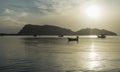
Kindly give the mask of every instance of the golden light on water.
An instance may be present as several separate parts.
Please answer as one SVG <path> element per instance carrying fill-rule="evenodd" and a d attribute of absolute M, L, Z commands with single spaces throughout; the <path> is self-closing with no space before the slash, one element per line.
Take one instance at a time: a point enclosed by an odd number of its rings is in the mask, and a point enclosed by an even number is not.
<path fill-rule="evenodd" d="M 90 68 L 89 66 L 90 71 L 91 70 L 94 70 L 100 66 L 98 65 L 100 65 L 98 61 L 92 61 L 90 62 L 89 63 Z"/>
<path fill-rule="evenodd" d="M 92 52 L 89 53 L 89 57 L 91 60 L 95 60 L 98 55 L 95 51 L 95 44 L 93 43 L 92 42 L 91 47 L 90 51 Z"/>
<path fill-rule="evenodd" d="M 101 10 L 99 6 L 95 5 L 91 5 L 87 7 L 86 6 L 85 11 L 86 15 L 90 18 L 99 18 L 101 15 Z"/>
<path fill-rule="evenodd" d="M 88 66 L 88 68 L 91 70 L 95 70 L 101 66 L 100 61 L 99 63 L 98 58 L 101 56 L 95 51 L 95 47 L 96 47 L 94 42 L 92 42 L 90 46 L 89 61 Z"/>
<path fill-rule="evenodd" d="M 90 35 L 89 37 L 92 38 L 96 38 L 98 36 L 94 35 Z"/>

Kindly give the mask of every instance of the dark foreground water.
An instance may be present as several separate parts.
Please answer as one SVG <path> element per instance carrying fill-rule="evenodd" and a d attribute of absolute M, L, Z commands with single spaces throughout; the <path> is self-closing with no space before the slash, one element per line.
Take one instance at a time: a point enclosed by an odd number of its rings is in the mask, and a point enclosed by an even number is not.
<path fill-rule="evenodd" d="M 0 72 L 120 72 L 120 37 L 109 37 L 105 39 L 101 39 L 90 37 L 81 37 L 80 36 L 78 44 L 77 42 L 69 42 L 67 41 L 67 37 L 62 38 L 54 37 L 36 37 L 38 38 L 30 37 L 18 37 L 12 36 L 14 37 L 0 37 Z"/>

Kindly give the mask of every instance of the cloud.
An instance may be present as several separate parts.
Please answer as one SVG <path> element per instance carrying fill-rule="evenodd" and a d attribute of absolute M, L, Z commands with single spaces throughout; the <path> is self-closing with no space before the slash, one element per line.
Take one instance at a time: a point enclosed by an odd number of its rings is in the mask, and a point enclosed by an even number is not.
<path fill-rule="evenodd" d="M 3 16 L 1 17 L 0 18 L 0 34 L 1 32 L 10 33 L 14 33 L 18 32 L 24 23 L 25 22 L 20 22 L 8 16 Z"/>
<path fill-rule="evenodd" d="M 6 13 L 10 14 L 14 12 L 15 11 L 7 8 L 3 11 Z"/>
<path fill-rule="evenodd" d="M 0 27 L 17 27 L 21 26 L 22 22 L 20 22 L 8 16 L 3 16 L 5 17 L 0 17 Z"/>
<path fill-rule="evenodd" d="M 24 12 L 21 13 L 17 16 L 20 17 L 24 17 L 28 16 L 28 13 Z"/>
<path fill-rule="evenodd" d="M 76 1 L 72 0 L 36 0 L 35 2 L 36 6 L 42 10 L 52 13 L 52 12 L 55 13 L 59 13 L 64 11 L 67 10 L 74 8 L 76 6 L 78 6 L 82 4 L 81 2 L 84 0 L 74 0 Z"/>
<path fill-rule="evenodd" d="M 82 5 L 81 4 L 85 1 L 83 0 L 74 0 L 76 1 L 72 0 L 28 0 L 30 1 L 26 0 L 0 0 L 0 10 L 1 8 L 5 9 L 6 14 L 7 13 L 11 13 L 14 9 L 15 12 L 21 12 L 34 13 L 42 15 L 54 14 L 55 13 L 60 13 L 66 10 L 69 10 L 75 7 L 76 6 Z"/>

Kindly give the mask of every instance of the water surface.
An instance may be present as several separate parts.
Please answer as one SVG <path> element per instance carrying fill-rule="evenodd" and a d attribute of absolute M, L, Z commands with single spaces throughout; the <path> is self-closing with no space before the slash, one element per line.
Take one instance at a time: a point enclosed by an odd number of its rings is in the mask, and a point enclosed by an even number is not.
<path fill-rule="evenodd" d="M 93 37 L 84 37 L 80 36 L 78 44 L 77 42 L 69 42 L 67 41 L 67 37 L 63 37 L 63 38 L 51 36 L 52 37 L 46 36 L 48 37 L 35 37 L 37 38 L 24 36 L 23 37 L 17 36 L 6 36 L 4 37 L 0 37 L 0 72 L 120 72 L 120 37 L 108 37 L 105 39 L 100 39 Z"/>

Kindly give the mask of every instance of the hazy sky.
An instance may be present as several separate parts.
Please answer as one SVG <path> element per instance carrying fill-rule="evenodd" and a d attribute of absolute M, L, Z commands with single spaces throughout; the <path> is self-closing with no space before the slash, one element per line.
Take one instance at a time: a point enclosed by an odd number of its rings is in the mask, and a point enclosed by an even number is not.
<path fill-rule="evenodd" d="M 120 0 L 0 0 L 0 32 L 15 33 L 19 31 L 25 24 L 46 25 L 44 24 L 53 25 L 54 25 L 62 27 L 68 28 L 74 31 L 84 28 L 89 28 L 87 27 L 95 28 L 106 29 L 112 31 L 113 31 L 120 34 Z M 91 18 L 87 16 L 86 11 L 92 5 L 99 7 L 100 15 L 100 16 L 95 18 Z"/>

